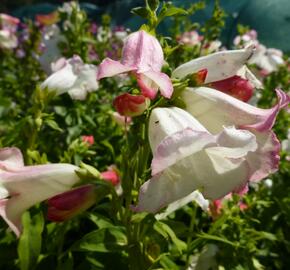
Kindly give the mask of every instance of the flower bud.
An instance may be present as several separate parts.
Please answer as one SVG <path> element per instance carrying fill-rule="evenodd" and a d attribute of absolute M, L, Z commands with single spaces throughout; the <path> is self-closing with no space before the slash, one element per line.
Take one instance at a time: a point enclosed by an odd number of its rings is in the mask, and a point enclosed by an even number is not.
<path fill-rule="evenodd" d="M 245 102 L 246 102 L 252 97 L 254 88 L 252 84 L 247 80 L 242 78 L 236 75 L 229 78 L 211 83 L 211 87 L 212 87 L 220 91 L 230 95 L 236 98 Z"/>
<path fill-rule="evenodd" d="M 115 98 L 113 104 L 115 108 L 120 115 L 127 116 L 138 116 L 142 114 L 149 106 L 150 100 L 147 98 L 141 95 L 133 95 L 126 93 Z"/>
<path fill-rule="evenodd" d="M 87 143 L 89 146 L 93 145 L 94 143 L 94 139 L 93 135 L 85 135 L 81 137 L 83 142 Z"/>
<path fill-rule="evenodd" d="M 81 186 L 53 197 L 48 200 L 48 207 L 47 218 L 52 221 L 57 222 L 61 222 L 65 221 L 86 210 L 90 207 L 95 203 L 97 198 L 96 186 L 88 184 L 90 185 Z"/>
<path fill-rule="evenodd" d="M 107 181 L 112 183 L 113 186 L 115 186 L 119 184 L 120 183 L 120 179 L 116 169 L 114 165 L 113 165 L 109 167 L 108 170 L 101 173 L 101 178 Z"/>

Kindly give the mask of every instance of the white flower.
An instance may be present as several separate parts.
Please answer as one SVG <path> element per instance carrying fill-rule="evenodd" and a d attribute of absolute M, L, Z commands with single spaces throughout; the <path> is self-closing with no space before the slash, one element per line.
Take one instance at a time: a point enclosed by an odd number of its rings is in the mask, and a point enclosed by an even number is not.
<path fill-rule="evenodd" d="M 93 65 L 84 64 L 80 57 L 75 55 L 74 57 L 67 60 L 63 58 L 59 59 L 57 62 L 52 64 L 52 70 L 55 72 L 49 76 L 41 85 L 41 89 L 46 87 L 52 90 L 56 90 L 57 95 L 64 94 L 62 93 L 68 92 L 70 96 L 74 99 L 84 100 L 88 92 L 91 92 L 98 89 L 97 74 L 97 67 Z"/>

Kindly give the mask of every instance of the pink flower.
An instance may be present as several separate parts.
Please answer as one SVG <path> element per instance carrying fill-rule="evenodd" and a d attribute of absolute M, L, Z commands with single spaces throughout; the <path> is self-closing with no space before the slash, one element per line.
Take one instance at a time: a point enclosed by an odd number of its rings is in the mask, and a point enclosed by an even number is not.
<path fill-rule="evenodd" d="M 141 115 L 148 107 L 150 103 L 149 99 L 141 95 L 133 95 L 126 93 L 115 98 L 113 104 L 116 109 L 120 115 L 127 116 L 132 116 L 130 117 Z"/>
<path fill-rule="evenodd" d="M 53 164 L 29 166 L 24 166 L 22 154 L 18 148 L 4 148 L 0 150 L 0 214 L 17 236 L 19 236 L 22 228 L 21 223 L 21 217 L 24 212 L 32 206 L 56 195 L 64 192 L 68 190 L 80 180 L 75 172 L 79 168 L 70 164 Z"/>
<path fill-rule="evenodd" d="M 83 142 L 88 143 L 89 146 L 90 144 L 90 146 L 94 144 L 94 136 L 92 135 L 85 135 L 81 137 Z"/>
<path fill-rule="evenodd" d="M 166 74 L 161 72 L 161 69 L 164 61 L 164 57 L 162 49 L 157 39 L 143 30 L 131 34 L 126 38 L 122 53 L 122 58 L 120 62 L 107 58 L 103 60 L 99 67 L 98 74 L 98 79 L 109 77 L 124 73 L 131 72 L 137 77 L 137 81 L 143 95 L 151 99 L 154 99 L 159 88 L 162 95 L 167 98 L 171 97 L 173 90 L 173 86 L 171 80 Z"/>
<path fill-rule="evenodd" d="M 196 45 L 200 45 L 200 43 L 203 39 L 203 36 L 200 36 L 197 31 L 189 31 L 184 33 L 179 37 L 177 38 L 179 43 L 187 45 L 191 45 L 192 46 Z"/>
<path fill-rule="evenodd" d="M 81 186 L 73 189 L 61 194 L 55 196 L 51 198 L 47 201 L 48 207 L 47 218 L 52 221 L 57 222 L 62 222 L 67 220 L 83 212 L 93 205 L 96 201 L 97 197 L 96 188 L 94 185 L 88 184 L 90 185 Z"/>

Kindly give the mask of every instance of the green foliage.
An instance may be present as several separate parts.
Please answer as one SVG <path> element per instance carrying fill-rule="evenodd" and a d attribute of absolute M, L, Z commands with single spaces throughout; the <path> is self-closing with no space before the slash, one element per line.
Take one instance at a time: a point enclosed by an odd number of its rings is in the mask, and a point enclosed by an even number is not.
<path fill-rule="evenodd" d="M 36 265 L 41 251 L 42 239 L 42 232 L 44 228 L 44 219 L 41 211 L 37 213 L 32 216 L 29 212 L 25 212 L 22 218 L 22 223 L 24 228 L 18 244 L 18 252 L 20 268 L 22 270 L 29 270 L 34 269 Z"/>

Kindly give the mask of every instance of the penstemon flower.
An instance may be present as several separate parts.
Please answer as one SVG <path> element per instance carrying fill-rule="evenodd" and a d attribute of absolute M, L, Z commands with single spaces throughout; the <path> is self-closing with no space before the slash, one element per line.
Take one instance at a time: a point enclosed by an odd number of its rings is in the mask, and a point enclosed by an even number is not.
<path fill-rule="evenodd" d="M 258 181 L 267 176 L 278 169 L 280 145 L 275 135 L 271 130 L 278 112 L 289 103 L 289 96 L 277 89 L 278 104 L 269 110 L 256 108 L 223 93 L 210 88 L 201 87 L 199 88 L 185 90 L 182 97 L 186 105 L 186 111 L 175 107 L 169 108 L 157 108 L 152 111 L 149 124 L 149 140 L 153 155 L 151 167 L 152 171 L 152 178 L 141 186 L 138 204 L 134 210 L 141 211 L 156 212 L 163 207 L 190 194 L 198 189 L 206 199 L 216 200 L 223 197 L 231 192 L 240 192 L 246 188 L 249 181 Z"/>
<path fill-rule="evenodd" d="M 187 76 L 193 76 L 204 70 L 208 71 L 204 80 L 204 84 L 211 87 L 236 97 L 244 101 L 247 101 L 251 98 L 254 88 L 261 88 L 262 84 L 245 65 L 245 64 L 252 56 L 254 52 L 254 46 L 248 46 L 247 48 L 239 50 L 222 51 L 195 59 L 183 64 L 175 69 L 172 74 L 173 77 L 182 79 Z"/>
<path fill-rule="evenodd" d="M 19 236 L 22 228 L 21 223 L 21 216 L 25 211 L 34 205 L 68 190 L 80 180 L 75 172 L 79 168 L 70 164 L 53 164 L 29 166 L 24 166 L 22 154 L 18 148 L 4 148 L 0 150 L 0 214 L 2 217 L 17 236 Z"/>
<path fill-rule="evenodd" d="M 163 97 L 170 98 L 174 89 L 170 79 L 166 74 L 161 72 L 161 69 L 164 61 L 164 57 L 162 49 L 157 39 L 144 31 L 139 31 L 129 35 L 126 39 L 123 48 L 121 61 L 115 61 L 109 58 L 104 59 L 99 66 L 98 75 L 98 80 L 106 77 L 110 77 L 124 73 L 131 72 L 136 76 L 138 84 L 141 89 L 142 95 L 151 99 L 154 99 L 159 89 Z"/>
<path fill-rule="evenodd" d="M 98 84 L 96 76 L 97 71 L 97 67 L 93 65 L 89 64 L 84 64 L 82 60 L 79 56 L 75 55 L 75 56 L 69 59 L 61 58 L 55 63 L 52 64 L 52 70 L 55 72 L 49 76 L 41 85 L 41 89 L 47 87 L 48 89 L 55 90 L 57 95 L 60 95 L 66 92 L 68 92 L 72 99 L 84 100 L 89 92 L 93 91 L 98 89 Z"/>

